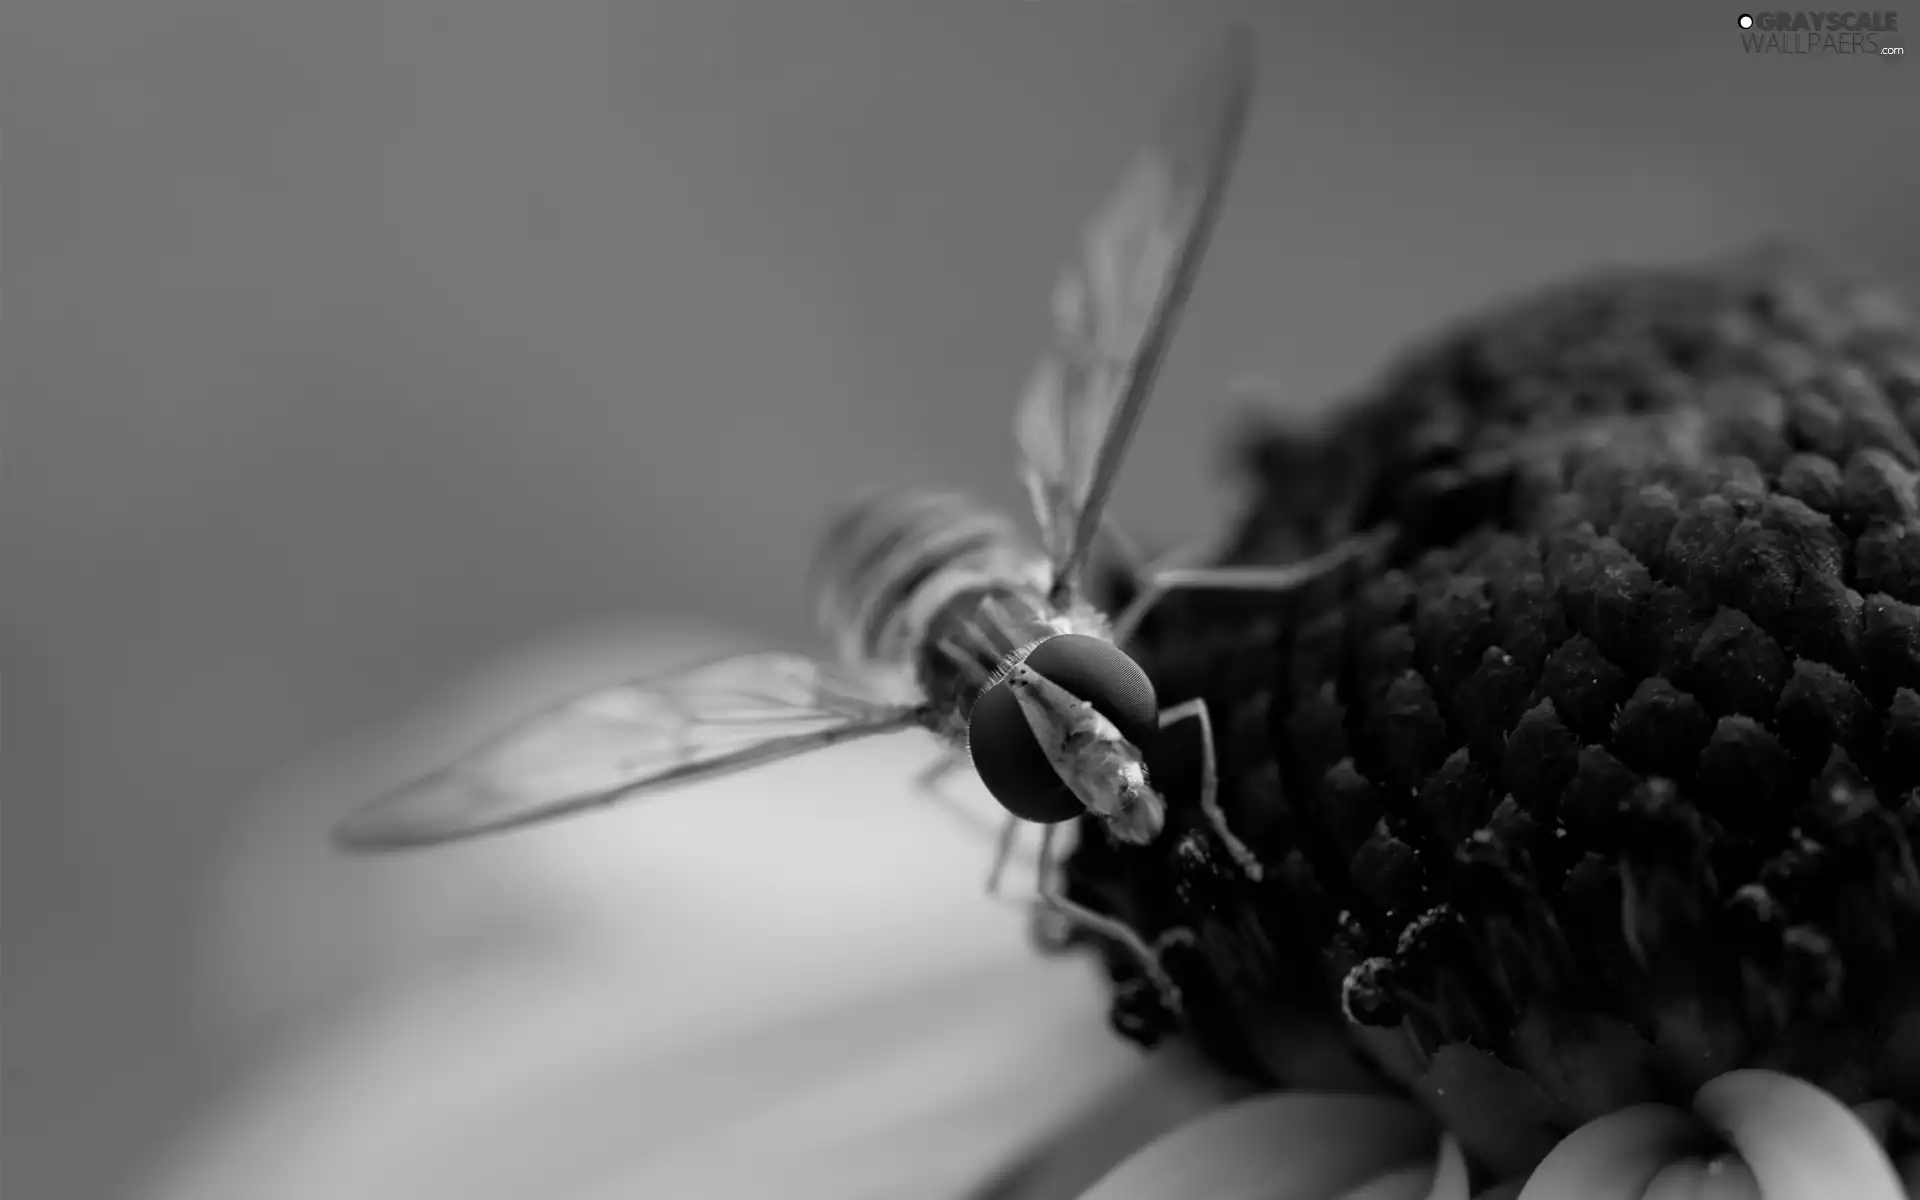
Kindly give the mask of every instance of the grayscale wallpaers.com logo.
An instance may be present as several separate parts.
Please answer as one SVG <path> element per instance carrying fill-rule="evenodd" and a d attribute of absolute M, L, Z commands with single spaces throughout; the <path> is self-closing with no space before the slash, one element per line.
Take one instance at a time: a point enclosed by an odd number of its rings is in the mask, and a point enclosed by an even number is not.
<path fill-rule="evenodd" d="M 1896 12 L 1778 11 L 1739 15 L 1737 20 L 1744 50 L 1751 54 L 1802 55 L 1851 55 L 1893 57 L 1905 55 L 1898 36 L 1899 22 Z"/>

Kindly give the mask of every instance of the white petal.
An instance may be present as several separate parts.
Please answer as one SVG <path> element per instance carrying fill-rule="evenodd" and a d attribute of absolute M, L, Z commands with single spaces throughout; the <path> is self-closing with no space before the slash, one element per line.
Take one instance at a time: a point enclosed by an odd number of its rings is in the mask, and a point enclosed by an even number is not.
<path fill-rule="evenodd" d="M 1415 1105 L 1385 1096 L 1279 1093 L 1233 1104 L 1160 1139 L 1123 1164 L 1083 1195 L 1085 1200 L 1326 1200 L 1407 1166 L 1420 1166 L 1427 1180 L 1439 1138 L 1431 1119 Z"/>
<path fill-rule="evenodd" d="M 1379 1175 L 1367 1183 L 1342 1194 L 1338 1200 L 1469 1200 L 1469 1174 L 1464 1154 L 1457 1140 L 1444 1135 L 1437 1161 L 1419 1162 Z"/>
<path fill-rule="evenodd" d="M 1470 1184 L 1469 1171 L 1464 1152 L 1458 1140 L 1449 1135 L 1442 1138 L 1439 1160 L 1436 1165 L 1431 1188 L 1425 1200 L 1468 1200 Z"/>
<path fill-rule="evenodd" d="M 983 1178 L 977 1194 L 980 1200 L 1067 1200 L 1080 1194 L 1131 1155 L 1167 1132 L 1252 1093 L 1251 1087 L 1222 1075 L 1193 1047 L 1176 1043 L 1157 1050 L 1134 1072 L 1063 1126 L 1034 1131 L 1032 1149 Z"/>
<path fill-rule="evenodd" d="M 837 1069 L 762 1095 L 761 1100 L 663 1154 L 641 1158 L 586 1195 L 598 1200 L 659 1196 L 799 1200 L 856 1200 L 956 1194 L 978 1182 L 990 1168 L 1137 1065 L 1138 1055 L 1106 1032 L 1092 974 L 1075 973 L 1074 988 L 1062 988 L 1062 973 L 1018 968 L 953 981 L 920 1004 L 891 1004 L 886 1024 L 860 1011 L 832 1018 L 837 1038 L 810 1028 L 783 1028 L 758 1039 L 767 1045 L 814 1045 L 825 1039 L 845 1050 Z"/>
<path fill-rule="evenodd" d="M 437 752 L 396 753 L 388 770 L 370 772 L 354 750 L 314 768 L 274 800 L 227 892 L 214 989 L 226 1017 L 304 1008 L 310 1017 L 272 1040 L 244 1083 L 170 1156 L 149 1195 L 182 1200 L 474 1200 L 572 1196 L 678 1179 L 701 1197 L 855 1195 L 862 1179 L 924 1195 L 970 1182 L 1135 1067 L 1140 1058 L 1105 1029 L 1106 991 L 1088 962 L 1048 963 L 1030 954 L 1021 916 L 981 895 L 989 848 L 907 787 L 933 747 L 906 737 L 825 753 L 634 807 L 435 854 L 350 863 L 326 855 L 325 824 L 379 775 L 399 778 Z M 456 747 L 503 716 L 637 663 L 646 654 L 624 643 L 528 669 L 460 719 L 439 718 L 438 750 Z M 261 864 L 306 864 L 290 883 Z M 332 971 L 358 977 L 348 990 L 330 986 Z"/>
<path fill-rule="evenodd" d="M 1806 1081 L 1766 1070 L 1739 1070 L 1721 1075 L 1700 1087 L 1693 1103 L 1698 1114 L 1730 1140 L 1758 1179 L 1766 1200 L 1830 1200 L 1841 1195 L 1853 1200 L 1905 1200 L 1905 1191 L 1884 1151 L 1864 1124 L 1834 1097 Z"/>
<path fill-rule="evenodd" d="M 1418 1163 L 1384 1172 L 1356 1187 L 1338 1194 L 1333 1200 L 1429 1200 L 1434 1182 L 1435 1170 L 1433 1163 Z"/>
<path fill-rule="evenodd" d="M 1737 1155 L 1723 1155 L 1708 1159 L 1686 1157 L 1668 1164 L 1648 1184 L 1641 1194 L 1641 1200 L 1764 1200 L 1760 1187 L 1751 1170 Z"/>
<path fill-rule="evenodd" d="M 256 1080 L 148 1194 L 159 1200 L 520 1200 L 526 1197 L 695 1195 L 715 1200 L 952 1193 L 1134 1067 L 1138 1059 L 1097 1021 L 1100 983 L 1085 964 L 1048 964 L 1021 958 L 774 1021 L 752 1037 L 730 1034 L 673 1050 L 630 1036 L 627 986 L 594 991 L 590 972 L 563 964 L 546 980 L 466 980 L 370 1017 Z"/>
<path fill-rule="evenodd" d="M 1648 1185 L 1668 1163 L 1699 1148 L 1703 1140 L 1701 1126 L 1691 1114 L 1671 1106 L 1651 1103 L 1632 1106 L 1590 1121 L 1561 1141 L 1531 1173 L 1518 1200 L 1553 1200 L 1573 1195 L 1596 1200 L 1637 1200 Z"/>
<path fill-rule="evenodd" d="M 1662 1195 L 1757 1195 L 1769 1200 L 1905 1200 L 1901 1184 L 1869 1126 L 1829 1094 L 1801 1080 L 1766 1070 L 1736 1070 L 1713 1079 L 1696 1092 L 1693 1113 L 1659 1104 L 1638 1105 L 1589 1122 L 1565 1139 L 1539 1164 L 1520 1193 L 1520 1200 L 1545 1200 L 1572 1194 L 1602 1200 L 1635 1200 L 1656 1190 Z M 1711 1129 L 1730 1142 L 1743 1162 L 1732 1169 L 1717 1169 L 1696 1157 L 1712 1145 Z"/>

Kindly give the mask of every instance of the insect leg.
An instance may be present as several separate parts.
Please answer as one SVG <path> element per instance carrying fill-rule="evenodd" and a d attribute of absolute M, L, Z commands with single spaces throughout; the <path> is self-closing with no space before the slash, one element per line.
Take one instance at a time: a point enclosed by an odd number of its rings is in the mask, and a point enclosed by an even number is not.
<path fill-rule="evenodd" d="M 913 787 L 940 806 L 957 819 L 984 836 L 997 834 L 991 822 L 948 793 L 943 786 L 946 781 L 971 764 L 965 752 L 956 748 L 946 748 L 936 760 L 914 777 Z"/>
<path fill-rule="evenodd" d="M 1001 880 L 1008 866 L 1017 855 L 1017 841 L 1021 820 L 1010 815 L 996 825 L 993 820 L 976 811 L 944 790 L 943 783 L 971 763 L 966 752 L 959 749 L 949 749 L 914 778 L 913 786 L 974 831 L 994 839 L 995 849 L 986 885 L 988 896 L 997 896 Z"/>
<path fill-rule="evenodd" d="M 1139 544 L 1113 524 L 1111 518 L 1103 518 L 1102 531 L 1126 570 L 1135 596 L 1152 586 L 1154 580 L 1166 572 L 1183 564 L 1204 560 L 1212 543 L 1196 539 L 1150 557 Z"/>
<path fill-rule="evenodd" d="M 1181 992 L 1161 965 L 1159 954 L 1134 930 L 1119 920 L 1090 910 L 1065 897 L 1058 886 L 1055 856 L 1054 825 L 1043 826 L 1037 880 L 1037 887 L 1040 903 L 1073 923 L 1119 944 L 1136 958 L 1147 977 L 1158 990 L 1169 1011 L 1177 1015 L 1182 1011 Z"/>
<path fill-rule="evenodd" d="M 989 896 L 996 896 L 1006 869 L 1012 857 L 1021 824 L 1020 818 L 1010 815 L 1003 822 L 997 838 L 995 853 L 987 879 L 986 889 Z"/>
<path fill-rule="evenodd" d="M 917 789 L 933 794 L 940 794 L 942 783 L 967 763 L 967 756 L 959 750 L 948 747 L 924 770 L 916 776 L 914 781 Z"/>
<path fill-rule="evenodd" d="M 1125 646 L 1153 607 L 1169 593 L 1180 590 L 1207 590 L 1282 593 L 1295 590 L 1357 558 L 1363 557 L 1387 546 L 1397 535 L 1397 529 L 1387 528 L 1349 539 L 1318 555 L 1283 565 L 1251 565 L 1191 568 L 1171 567 L 1155 571 L 1144 583 L 1141 590 L 1114 621 L 1114 641 Z"/>
<path fill-rule="evenodd" d="M 1149 556 L 1137 540 L 1120 527 L 1111 515 L 1102 517 L 1101 532 L 1115 558 L 1126 568 L 1136 587 L 1143 587 L 1159 573 L 1182 563 L 1204 559 L 1211 543 L 1198 539 L 1179 545 L 1156 556 Z"/>
<path fill-rule="evenodd" d="M 1193 719 L 1199 723 L 1201 743 L 1201 773 L 1199 799 L 1202 811 L 1235 862 L 1250 880 L 1257 882 L 1263 877 L 1263 865 L 1245 844 L 1229 828 L 1218 798 L 1218 770 L 1216 746 L 1209 708 L 1204 699 L 1197 697 L 1161 711 L 1159 725 L 1164 729 L 1182 720 Z"/>

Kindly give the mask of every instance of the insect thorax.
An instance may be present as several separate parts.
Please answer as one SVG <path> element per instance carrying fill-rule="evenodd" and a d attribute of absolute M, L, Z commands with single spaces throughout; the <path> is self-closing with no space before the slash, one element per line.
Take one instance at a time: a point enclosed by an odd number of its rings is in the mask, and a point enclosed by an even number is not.
<path fill-rule="evenodd" d="M 995 587 L 1017 590 L 1040 586 L 1044 569 L 1005 517 L 962 496 L 937 492 L 873 492 L 860 497 L 830 525 L 815 563 L 814 578 L 823 626 L 839 642 L 843 655 L 857 661 L 908 664 L 916 660 L 939 613 L 963 593 Z"/>
<path fill-rule="evenodd" d="M 976 700 L 985 688 L 1040 641 L 1062 631 L 1049 605 L 1037 590 L 989 584 L 956 594 L 937 610 L 928 624 L 916 662 L 919 681 L 930 702 L 951 720 L 962 737 Z"/>

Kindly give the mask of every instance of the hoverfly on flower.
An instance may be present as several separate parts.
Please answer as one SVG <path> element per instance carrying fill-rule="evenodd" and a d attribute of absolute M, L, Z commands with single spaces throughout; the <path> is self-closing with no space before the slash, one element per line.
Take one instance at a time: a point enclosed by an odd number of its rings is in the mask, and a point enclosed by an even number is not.
<path fill-rule="evenodd" d="M 1344 561 L 1351 548 L 1281 567 L 1140 571 L 1129 609 L 1113 618 L 1085 599 L 1081 580 L 1111 488 L 1192 285 L 1247 123 L 1256 69 L 1250 34 L 1234 29 L 1167 110 L 1162 124 L 1085 231 L 1079 257 L 1059 279 L 1053 299 L 1053 342 L 1029 381 L 1015 419 L 1019 467 L 1039 523 L 1042 551 L 1032 550 L 1009 521 L 962 498 L 938 492 L 875 493 L 857 501 L 826 533 L 814 573 L 822 623 L 839 641 L 840 663 L 777 651 L 738 655 L 596 690 L 539 713 L 440 770 L 358 811 L 336 830 L 337 843 L 358 851 L 433 845 L 599 807 L 860 738 L 919 726 L 943 740 L 947 752 L 920 781 L 924 788 L 968 761 L 1007 814 L 993 876 L 1000 874 L 1021 821 L 1042 824 L 1038 895 L 1048 910 L 1129 948 L 1177 1010 L 1177 993 L 1150 946 L 1127 926 L 1066 899 L 1057 882 L 1054 826 L 1089 812 L 1121 843 L 1149 845 L 1166 824 L 1165 800 L 1148 777 L 1145 750 L 1168 724 L 1197 720 L 1203 741 L 1199 801 L 1220 841 L 1245 873 L 1258 877 L 1260 864 L 1228 828 L 1218 806 L 1211 723 L 1202 699 L 1160 709 L 1147 673 L 1120 648 L 1156 599 L 1179 587 L 1286 591 Z"/>

